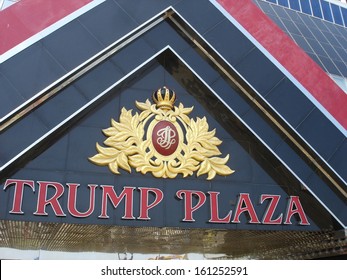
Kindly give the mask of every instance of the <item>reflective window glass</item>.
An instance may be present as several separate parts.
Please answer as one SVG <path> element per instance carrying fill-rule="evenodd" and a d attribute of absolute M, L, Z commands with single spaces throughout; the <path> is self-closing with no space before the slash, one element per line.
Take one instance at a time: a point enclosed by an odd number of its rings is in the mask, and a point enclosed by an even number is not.
<path fill-rule="evenodd" d="M 342 14 L 344 22 L 344 25 L 347 26 L 347 9 L 341 9 Z"/>
<path fill-rule="evenodd" d="M 340 24 L 343 25 L 342 16 L 341 17 L 340 7 L 336 5 L 332 4 L 331 5 L 331 6 L 333 14 L 334 20 L 336 24 Z"/>
<path fill-rule="evenodd" d="M 286 7 L 290 7 L 289 6 L 288 0 L 278 0 L 278 4 Z"/>
<path fill-rule="evenodd" d="M 300 11 L 300 7 L 299 0 L 289 0 L 290 5 L 290 9 L 291 8 L 295 10 Z"/>
<path fill-rule="evenodd" d="M 324 18 L 325 19 L 329 21 L 333 22 L 332 14 L 331 12 L 330 3 L 329 3 L 325 1 L 321 1 L 322 8 L 323 12 Z"/>
<path fill-rule="evenodd" d="M 347 93 L 347 79 L 346 79 L 343 77 L 335 75 L 331 75 L 331 76 L 336 83 L 337 85 L 338 83 L 339 87 Z"/>
<path fill-rule="evenodd" d="M 305 0 L 300 0 L 302 12 L 306 13 L 307 14 L 311 15 L 312 13 L 309 1 Z"/>
<path fill-rule="evenodd" d="M 323 17 L 320 5 L 319 0 L 311 0 L 312 11 L 314 16 L 321 18 L 323 18 Z"/>
<path fill-rule="evenodd" d="M 5 9 L 16 3 L 20 1 L 21 0 L 0 0 L 0 11 Z"/>

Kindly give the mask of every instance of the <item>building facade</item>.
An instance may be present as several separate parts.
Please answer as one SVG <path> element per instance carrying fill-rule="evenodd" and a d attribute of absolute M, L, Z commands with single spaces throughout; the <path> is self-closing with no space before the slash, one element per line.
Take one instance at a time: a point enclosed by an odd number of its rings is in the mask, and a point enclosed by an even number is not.
<path fill-rule="evenodd" d="M 346 4 L 330 1 L 196 0 L 135 1 L 115 0 L 37 1 L 21 0 L 0 12 L 0 89 L 1 93 L 0 146 L 0 243 L 2 252 L 13 250 L 21 254 L 30 250 L 36 252 L 97 252 L 120 256 L 155 255 L 185 256 L 192 254 L 208 258 L 247 259 L 295 259 L 342 258 L 346 256 L 347 140 L 347 96 L 344 92 L 347 74 L 347 53 Z"/>

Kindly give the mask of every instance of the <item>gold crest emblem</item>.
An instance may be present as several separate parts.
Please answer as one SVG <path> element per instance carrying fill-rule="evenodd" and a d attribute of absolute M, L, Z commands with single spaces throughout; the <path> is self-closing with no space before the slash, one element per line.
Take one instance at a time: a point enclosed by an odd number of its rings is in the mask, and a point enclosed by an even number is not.
<path fill-rule="evenodd" d="M 98 154 L 88 159 L 95 164 L 102 166 L 108 166 L 113 173 L 119 174 L 119 167 L 131 173 L 131 167 L 135 169 L 145 175 L 148 171 L 158 178 L 174 178 L 180 173 L 184 178 L 197 172 L 197 176 L 207 174 L 207 179 L 211 181 L 217 174 L 224 176 L 234 173 L 226 164 L 230 156 L 228 155 L 223 158 L 217 157 L 222 154 L 217 147 L 223 142 L 215 136 L 215 129 L 209 132 L 209 127 L 205 117 L 194 120 L 188 117 L 194 107 L 186 108 L 180 103 L 178 107 L 174 105 L 176 98 L 175 92 L 170 89 L 163 87 L 154 92 L 152 97 L 155 104 L 153 104 L 147 99 L 145 103 L 136 101 L 136 107 L 142 112 L 133 114 L 131 110 L 122 108 L 119 123 L 111 119 L 111 126 L 102 132 L 108 137 L 103 143 L 108 147 L 103 147 L 96 142 Z"/>

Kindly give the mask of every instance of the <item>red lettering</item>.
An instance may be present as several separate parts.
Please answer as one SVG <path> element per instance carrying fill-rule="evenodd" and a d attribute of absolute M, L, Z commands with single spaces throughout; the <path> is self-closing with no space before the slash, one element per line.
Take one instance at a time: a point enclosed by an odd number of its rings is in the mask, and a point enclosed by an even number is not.
<path fill-rule="evenodd" d="M 95 190 L 97 187 L 97 185 L 88 185 L 89 190 L 90 188 L 89 208 L 86 212 L 83 213 L 77 210 L 76 206 L 77 194 L 77 188 L 81 185 L 77 184 L 67 183 L 68 189 L 69 187 L 68 198 L 68 202 L 67 204 L 69 213 L 74 217 L 83 218 L 90 216 L 93 212 L 95 207 Z"/>
<path fill-rule="evenodd" d="M 6 181 L 3 189 L 6 190 L 8 186 L 13 185 L 14 185 L 14 194 L 12 210 L 8 213 L 13 214 L 25 214 L 22 210 L 22 205 L 24 188 L 25 186 L 29 186 L 35 193 L 35 188 L 34 181 L 30 180 L 25 180 L 7 179 Z"/>
<path fill-rule="evenodd" d="M 137 219 L 146 220 L 150 220 L 149 214 L 149 210 L 159 204 L 163 199 L 163 193 L 160 189 L 152 188 L 139 188 L 141 197 L 140 200 L 140 215 Z M 153 193 L 155 197 L 154 201 L 150 204 L 149 203 L 149 193 Z"/>
<path fill-rule="evenodd" d="M 219 219 L 219 213 L 218 200 L 219 192 L 214 192 L 210 191 L 212 192 L 208 192 L 210 196 L 210 205 L 211 217 L 209 221 L 209 222 L 214 223 L 229 223 L 231 219 L 232 213 L 232 209 L 227 215 L 227 216 L 221 219 L 220 217 Z"/>
<path fill-rule="evenodd" d="M 235 223 L 240 223 L 239 216 L 240 218 L 241 213 L 246 212 L 247 212 L 250 218 L 250 219 L 249 223 L 260 223 L 259 219 L 258 218 L 253 205 L 251 201 L 248 193 L 241 193 L 240 196 L 235 212 L 235 214 L 234 218 L 232 222 Z"/>
<path fill-rule="evenodd" d="M 205 213 L 196 212 L 206 203 L 207 195 L 209 195 L 210 205 L 210 214 L 208 222 L 218 224 L 238 223 L 246 217 L 248 222 L 252 224 L 277 225 L 283 224 L 287 225 L 291 225 L 293 216 L 297 225 L 310 225 L 308 218 L 305 213 L 302 205 L 298 196 L 290 196 L 287 202 L 287 208 L 286 213 L 279 211 L 278 206 L 282 195 L 260 194 L 260 204 L 266 204 L 258 208 L 261 210 L 265 208 L 261 223 L 257 217 L 257 213 L 253 204 L 249 193 L 240 193 L 238 200 L 233 210 L 221 206 L 221 200 L 228 198 L 221 196 L 221 192 L 211 191 L 206 192 L 194 190 L 178 190 L 175 195 L 178 199 L 183 200 L 184 213 L 181 221 L 186 222 L 195 222 L 194 216 Z M 101 199 L 101 212 L 98 218 L 109 219 L 108 208 L 111 203 L 114 209 L 124 206 L 124 214 L 121 219 L 133 220 L 137 219 L 142 220 L 151 220 L 150 216 L 151 210 L 164 201 L 164 194 L 162 190 L 157 188 L 141 187 L 122 187 L 117 195 L 114 186 L 108 185 L 101 185 L 102 192 Z M 47 206 L 51 207 L 56 216 L 62 217 L 66 216 L 60 203 L 66 187 L 57 182 L 7 179 L 2 190 L 6 191 L 12 187 L 13 193 L 12 209 L 8 212 L 11 214 L 24 214 L 23 209 L 23 201 L 29 192 L 35 193 L 35 184 L 38 184 L 38 189 L 36 211 L 32 214 L 40 216 L 47 216 Z M 79 190 L 80 184 L 74 183 L 67 183 L 68 193 L 66 209 L 72 217 L 81 218 L 85 218 L 89 217 L 94 213 L 96 205 L 96 194 L 98 185 L 92 184 L 88 185 L 88 190 L 83 190 L 89 192 L 89 205 L 87 200 L 81 204 L 77 202 L 79 194 L 82 190 Z M 139 203 L 139 213 L 137 218 L 134 217 L 134 203 Z M 137 194 L 133 191 L 139 189 L 139 201 Z M 27 198 L 35 199 L 36 193 Z M 240 219 L 242 214 L 246 216 Z M 116 210 L 116 213 L 123 210 Z M 225 200 L 222 205 L 226 205 Z"/>
<path fill-rule="evenodd" d="M 46 211 L 46 207 L 49 203 L 50 204 L 56 216 L 66 216 L 62 209 L 60 204 L 58 200 L 63 194 L 64 192 L 64 188 L 60 183 L 54 182 L 50 182 L 38 181 L 39 185 L 39 189 L 37 205 L 37 209 L 34 215 L 48 215 Z M 55 194 L 49 199 L 47 199 L 47 194 L 49 186 L 55 189 Z"/>
<path fill-rule="evenodd" d="M 115 191 L 113 186 L 104 185 L 100 185 L 103 190 L 102 199 L 102 207 L 101 214 L 98 218 L 110 218 L 107 214 L 107 199 L 110 198 L 114 208 L 117 208 L 122 199 L 125 198 L 125 213 L 122 219 L 135 219 L 134 215 L 133 214 L 133 192 L 135 188 L 136 187 L 124 187 L 122 192 L 118 197 Z"/>
<path fill-rule="evenodd" d="M 183 195 L 185 195 L 185 204 L 184 208 L 185 214 L 184 219 L 181 221 L 190 222 L 194 222 L 193 216 L 193 212 L 197 210 L 204 204 L 206 200 L 206 196 L 203 192 L 199 191 L 181 190 L 180 190 L 176 192 L 176 196 L 180 199 L 183 199 Z M 198 200 L 198 201 L 194 207 L 193 204 L 193 196 L 197 196 Z"/>
<path fill-rule="evenodd" d="M 290 200 L 289 200 L 287 213 L 286 218 L 284 224 L 292 224 L 290 220 L 291 220 L 291 218 L 294 214 L 298 214 L 298 215 L 300 219 L 299 225 L 310 225 L 307 218 L 300 201 L 298 196 L 290 196 Z"/>
<path fill-rule="evenodd" d="M 282 222 L 282 218 L 283 214 L 280 214 L 280 216 L 274 220 L 272 218 L 274 214 L 276 208 L 281 197 L 280 195 L 272 195 L 264 194 L 262 195 L 261 196 L 260 203 L 262 204 L 265 200 L 269 200 L 269 203 L 264 215 L 262 222 L 264 224 L 281 224 Z"/>

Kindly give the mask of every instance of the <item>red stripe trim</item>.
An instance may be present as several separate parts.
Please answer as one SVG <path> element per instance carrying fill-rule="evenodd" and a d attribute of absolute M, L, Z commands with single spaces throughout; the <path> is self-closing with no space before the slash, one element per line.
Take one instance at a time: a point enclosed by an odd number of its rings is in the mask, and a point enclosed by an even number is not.
<path fill-rule="evenodd" d="M 231 0 L 217 0 L 218 3 L 235 19 L 289 72 L 297 79 L 326 110 L 347 130 L 347 96 L 325 72 L 290 38 L 250 0 L 237 1 Z"/>
<path fill-rule="evenodd" d="M 0 12 L 0 55 L 39 32 L 61 19 L 89 3 L 93 1 L 91 0 L 44 0 L 21 0 L 21 1 Z"/>

